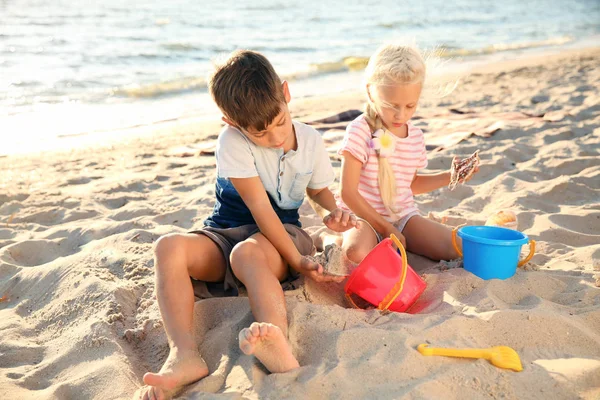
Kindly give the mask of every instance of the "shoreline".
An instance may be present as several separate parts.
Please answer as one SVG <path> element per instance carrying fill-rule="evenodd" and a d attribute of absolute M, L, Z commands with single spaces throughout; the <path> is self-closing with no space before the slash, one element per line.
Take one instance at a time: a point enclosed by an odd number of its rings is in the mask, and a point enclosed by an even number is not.
<path fill-rule="evenodd" d="M 28 145 L 8 150 L 0 148 L 0 159 L 15 155 L 40 154 L 57 151 L 68 151 L 72 149 L 92 147 L 107 139 L 114 144 L 141 136 L 152 136 L 161 131 L 168 125 L 177 130 L 183 125 L 213 123 L 220 119 L 218 110 L 206 92 L 201 94 L 181 94 L 181 98 L 191 98 L 197 96 L 201 101 L 196 109 L 205 108 L 204 112 L 157 121 L 119 128 L 69 134 L 59 134 L 54 137 L 30 138 Z M 596 46 L 589 46 L 591 40 L 583 40 L 563 46 L 551 48 L 536 48 L 511 52 L 500 52 L 490 55 L 469 57 L 465 59 L 455 58 L 445 65 L 445 70 L 439 74 L 442 78 L 451 76 L 466 77 L 475 73 L 492 73 L 496 71 L 529 66 L 539 63 L 541 59 L 549 60 L 593 52 L 600 48 Z M 325 74 L 306 80 L 290 81 L 293 105 L 299 104 L 312 98 L 335 96 L 339 97 L 360 95 L 360 88 L 363 71 L 354 72 L 348 71 L 339 73 Z M 126 107 L 143 108 L 143 102 L 122 104 Z M 165 100 L 174 103 L 181 101 L 174 97 Z M 512 56 L 516 59 L 505 59 Z M 127 136 L 121 140 L 119 136 Z M 37 140 L 39 144 L 32 144 Z M 332 91 L 332 87 L 338 88 Z"/>

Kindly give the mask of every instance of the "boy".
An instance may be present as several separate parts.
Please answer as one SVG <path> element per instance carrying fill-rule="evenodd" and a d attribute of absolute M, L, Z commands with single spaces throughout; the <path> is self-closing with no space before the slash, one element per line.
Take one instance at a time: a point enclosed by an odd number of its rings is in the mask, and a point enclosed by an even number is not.
<path fill-rule="evenodd" d="M 287 318 L 284 296 L 280 282 L 301 273 L 318 282 L 339 281 L 344 279 L 323 274 L 323 267 L 309 258 L 314 252 L 313 240 L 300 227 L 298 210 L 306 193 L 312 202 L 317 204 L 325 225 L 335 231 L 342 232 L 356 226 L 356 217 L 337 208 L 334 197 L 327 187 L 334 181 L 334 173 L 320 134 L 311 127 L 292 120 L 288 108 L 290 95 L 287 82 L 281 82 L 268 60 L 260 54 L 250 51 L 234 52 L 214 73 L 209 82 L 210 93 L 223 114 L 223 120 L 227 125 L 219 135 L 216 153 L 217 165 L 216 203 L 202 230 L 186 234 L 167 235 L 158 240 L 155 249 L 156 286 L 159 307 L 169 341 L 170 353 L 159 373 L 146 373 L 143 378 L 145 385 L 138 397 L 151 399 L 168 397 L 185 385 L 207 376 L 209 372 L 194 340 L 192 323 L 194 298 L 190 277 L 201 282 L 222 282 L 225 292 L 236 295 L 239 284 L 246 287 L 252 312 L 257 322 L 239 332 L 239 345 L 244 354 L 253 354 L 271 372 L 286 372 L 299 366 L 287 340 Z"/>

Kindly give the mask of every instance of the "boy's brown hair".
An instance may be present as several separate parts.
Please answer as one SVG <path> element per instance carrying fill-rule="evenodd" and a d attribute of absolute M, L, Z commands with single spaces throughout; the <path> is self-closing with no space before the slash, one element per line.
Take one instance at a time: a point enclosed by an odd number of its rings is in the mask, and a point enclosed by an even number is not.
<path fill-rule="evenodd" d="M 223 113 L 225 117 L 236 123 L 241 129 L 253 128 L 259 131 L 264 131 L 281 111 L 282 104 L 286 103 L 281 80 L 270 63 L 262 54 L 247 50 L 239 50 L 232 53 L 223 64 L 216 66 L 214 73 L 210 76 L 208 85 L 212 98 Z"/>

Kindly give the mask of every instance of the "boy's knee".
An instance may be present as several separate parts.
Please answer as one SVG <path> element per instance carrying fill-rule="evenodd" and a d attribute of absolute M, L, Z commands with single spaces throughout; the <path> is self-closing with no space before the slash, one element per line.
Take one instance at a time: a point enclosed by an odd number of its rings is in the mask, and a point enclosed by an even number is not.
<path fill-rule="evenodd" d="M 266 258 L 264 252 L 257 243 L 249 241 L 244 241 L 235 245 L 230 255 L 230 263 L 233 272 L 240 280 L 243 274 L 244 268 L 251 259 L 253 265 L 260 264 L 266 264 Z"/>
<path fill-rule="evenodd" d="M 179 234 L 166 234 L 168 235 L 161 236 L 156 242 L 154 246 L 154 253 L 156 257 L 161 257 L 170 254 L 179 250 L 184 246 L 184 238 Z"/>

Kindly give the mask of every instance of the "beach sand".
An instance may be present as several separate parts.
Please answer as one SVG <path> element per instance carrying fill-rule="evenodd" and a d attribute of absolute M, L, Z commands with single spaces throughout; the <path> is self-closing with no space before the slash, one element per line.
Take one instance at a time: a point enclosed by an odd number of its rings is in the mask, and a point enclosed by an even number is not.
<path fill-rule="evenodd" d="M 482 67 L 462 80 L 456 90 L 444 99 L 423 99 L 415 124 L 424 129 L 429 150 L 429 172 L 448 169 L 453 156 L 465 157 L 479 148 L 482 166 L 470 184 L 415 197 L 424 216 L 430 212 L 450 225 L 481 224 L 496 210 L 511 209 L 519 216 L 519 229 L 538 242 L 534 259 L 509 280 L 481 280 L 467 271 L 410 254 L 409 262 L 429 286 L 409 315 L 347 309 L 340 285 L 320 286 L 310 281 L 298 281 L 286 292 L 290 341 L 302 367 L 289 373 L 269 375 L 254 359 L 241 353 L 237 345 L 237 333 L 253 321 L 247 298 L 217 298 L 196 302 L 195 313 L 199 348 L 210 369 L 210 375 L 181 394 L 184 399 L 323 399 L 524 399 L 600 399 L 600 49 L 587 49 Z M 71 151 L 2 157 L 0 163 L 0 397 L 4 399 L 128 399 L 140 386 L 144 372 L 159 370 L 169 351 L 154 292 L 152 245 L 161 235 L 200 227 L 213 206 L 215 169 L 213 144 L 220 127 L 219 121 L 201 123 L 191 119 L 138 129 L 140 135 Z M 421 343 L 444 347 L 473 347 L 510 346 L 519 353 L 525 370 L 518 373 L 493 367 L 488 361 L 422 356 L 415 348 Z M 361 107 L 362 99 L 359 92 L 295 100 L 290 106 L 296 119 L 309 122 Z M 338 175 L 340 163 L 335 153 L 343 135 L 344 121 L 315 124 L 322 132 Z M 321 224 L 306 202 L 301 209 L 303 227 L 313 233 Z"/>

